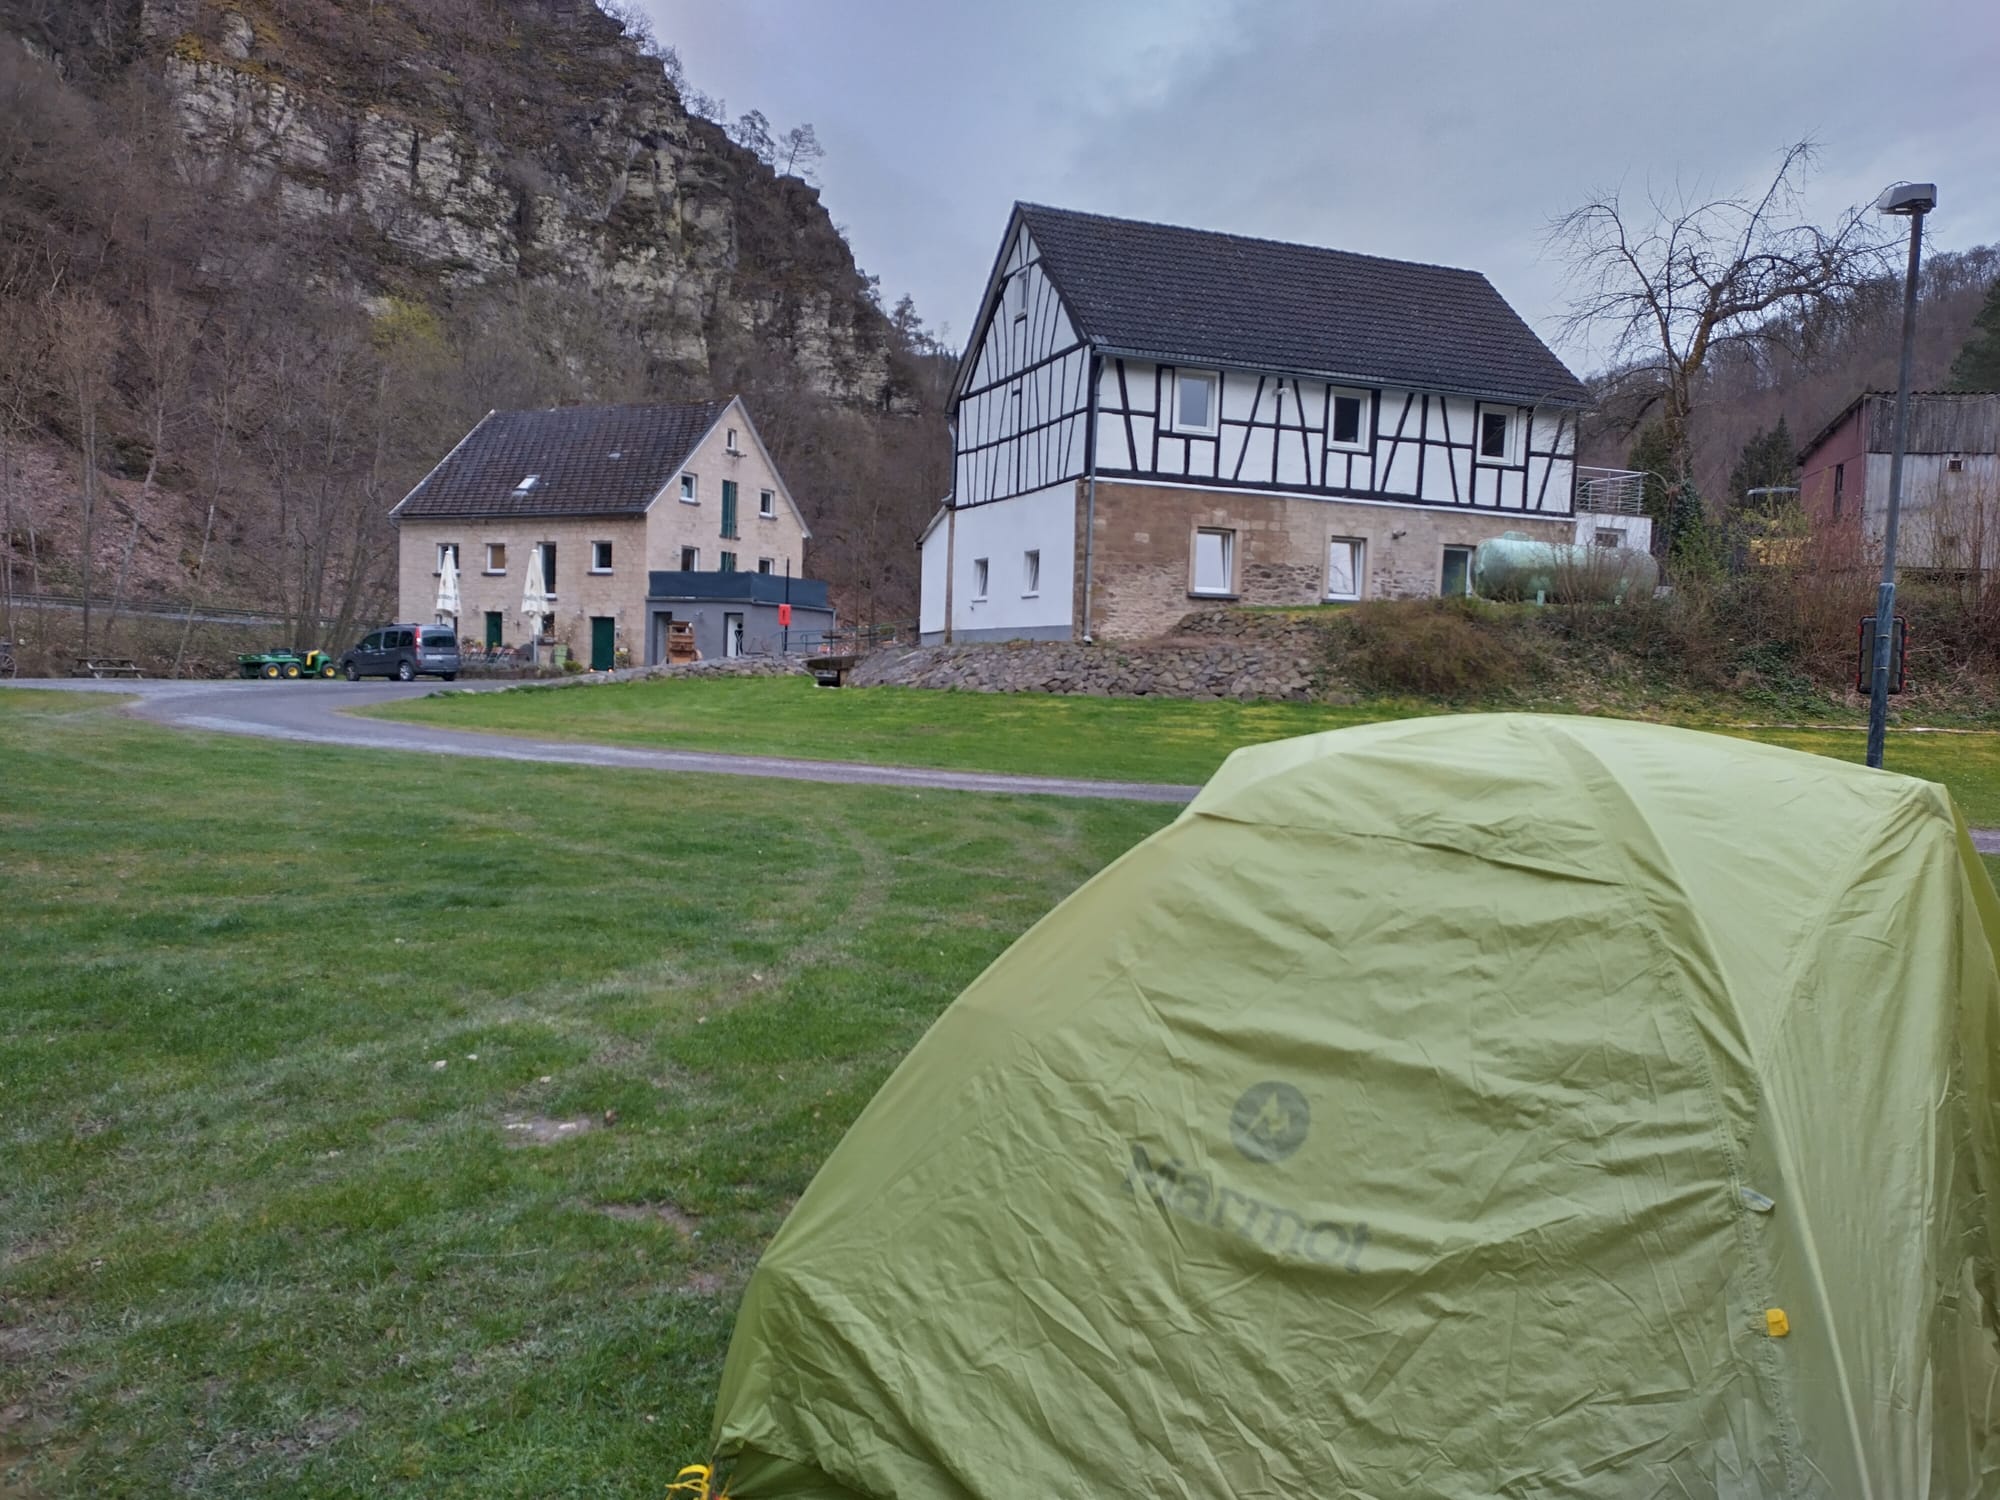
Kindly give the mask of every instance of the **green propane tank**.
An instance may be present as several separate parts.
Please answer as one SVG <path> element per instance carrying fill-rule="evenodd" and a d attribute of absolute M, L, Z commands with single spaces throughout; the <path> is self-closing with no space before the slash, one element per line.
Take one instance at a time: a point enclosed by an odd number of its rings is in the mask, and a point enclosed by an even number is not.
<path fill-rule="evenodd" d="M 1629 597 L 1649 598 L 1659 584 L 1659 566 L 1649 553 L 1635 549 L 1546 542 L 1512 530 L 1478 544 L 1471 565 L 1472 592 L 1488 600 L 1525 600 L 1543 602 L 1559 599 L 1622 602 Z"/>

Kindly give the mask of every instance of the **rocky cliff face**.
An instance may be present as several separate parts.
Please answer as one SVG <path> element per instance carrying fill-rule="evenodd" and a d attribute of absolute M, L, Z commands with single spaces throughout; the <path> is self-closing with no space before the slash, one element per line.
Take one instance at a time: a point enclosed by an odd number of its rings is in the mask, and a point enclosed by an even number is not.
<path fill-rule="evenodd" d="M 699 377 L 731 346 L 777 352 L 805 388 L 852 404 L 881 405 L 888 381 L 888 329 L 812 187 L 776 173 L 684 107 L 662 69 L 588 0 L 138 0 L 136 52 L 162 76 L 194 158 L 221 192 L 315 234 L 322 251 L 308 272 L 372 300 L 429 300 L 513 280 L 578 287 L 618 308 L 660 364 Z"/>

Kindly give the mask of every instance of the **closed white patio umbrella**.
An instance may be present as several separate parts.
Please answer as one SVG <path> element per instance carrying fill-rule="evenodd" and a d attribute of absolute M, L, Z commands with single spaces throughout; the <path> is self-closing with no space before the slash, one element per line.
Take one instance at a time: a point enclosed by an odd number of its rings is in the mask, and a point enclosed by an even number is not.
<path fill-rule="evenodd" d="M 539 642 L 543 618 L 550 612 L 550 604 L 544 584 L 543 548 L 538 544 L 530 551 L 524 580 L 521 613 L 528 619 L 531 641 Z"/>
<path fill-rule="evenodd" d="M 454 546 L 442 552 L 435 612 L 438 622 L 452 625 L 455 630 L 461 608 L 457 559 L 457 550 Z"/>

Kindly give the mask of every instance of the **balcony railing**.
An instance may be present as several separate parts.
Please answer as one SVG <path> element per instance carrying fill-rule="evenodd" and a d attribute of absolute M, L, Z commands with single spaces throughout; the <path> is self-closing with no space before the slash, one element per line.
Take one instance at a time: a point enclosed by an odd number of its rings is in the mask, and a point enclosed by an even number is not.
<path fill-rule="evenodd" d="M 1644 472 L 1578 465 L 1576 472 L 1574 509 L 1580 513 L 1639 515 L 1645 514 L 1644 489 L 1647 476 Z"/>

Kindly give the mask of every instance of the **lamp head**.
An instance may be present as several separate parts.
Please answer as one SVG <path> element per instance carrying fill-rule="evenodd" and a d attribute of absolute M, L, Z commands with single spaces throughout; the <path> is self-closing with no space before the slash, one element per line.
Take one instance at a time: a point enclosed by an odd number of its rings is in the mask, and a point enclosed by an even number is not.
<path fill-rule="evenodd" d="M 1929 213 L 1935 209 L 1937 201 L 1937 188 L 1933 183 L 1897 183 L 1885 190 L 1873 206 L 1884 214 L 1907 216 Z"/>

